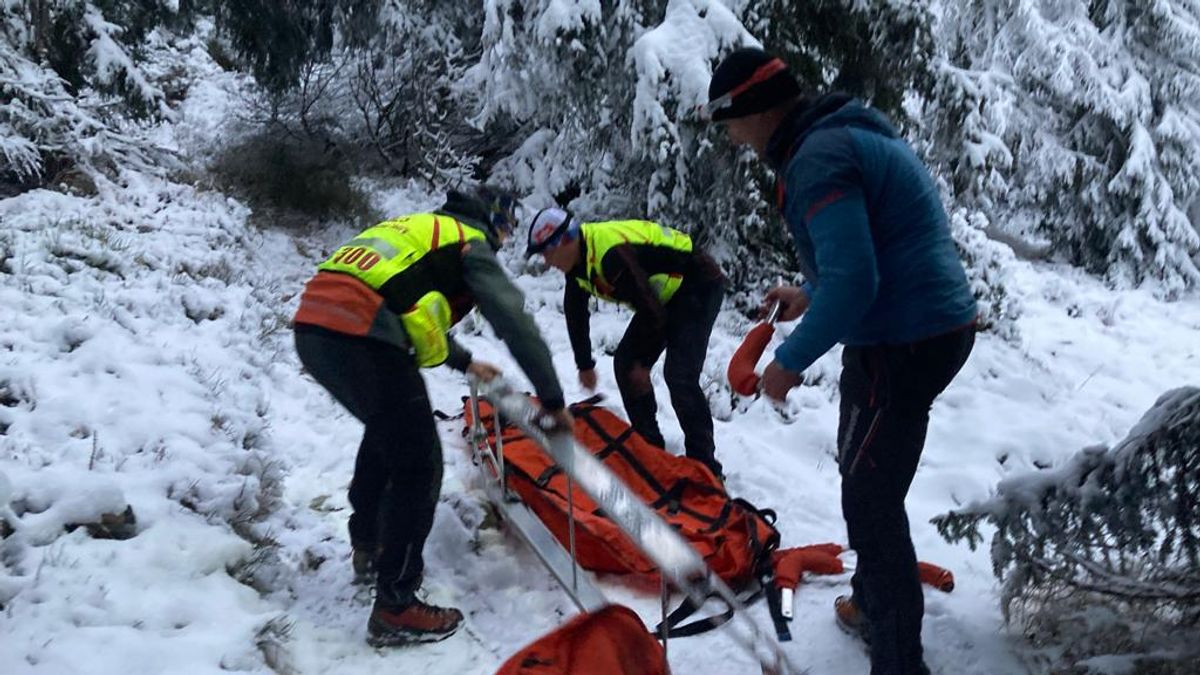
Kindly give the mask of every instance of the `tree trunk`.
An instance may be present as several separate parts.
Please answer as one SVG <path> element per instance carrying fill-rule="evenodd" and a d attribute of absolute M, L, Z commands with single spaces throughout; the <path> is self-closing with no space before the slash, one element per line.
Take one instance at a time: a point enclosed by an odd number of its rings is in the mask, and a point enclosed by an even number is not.
<path fill-rule="evenodd" d="M 28 11 L 32 35 L 32 41 L 31 45 L 35 58 L 39 61 L 43 60 L 48 50 L 50 26 L 50 13 L 49 8 L 50 0 L 28 0 Z"/>

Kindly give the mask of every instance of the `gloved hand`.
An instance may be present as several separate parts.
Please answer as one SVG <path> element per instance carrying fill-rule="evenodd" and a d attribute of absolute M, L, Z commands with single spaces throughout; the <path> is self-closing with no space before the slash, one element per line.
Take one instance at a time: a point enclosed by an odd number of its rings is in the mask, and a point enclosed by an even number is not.
<path fill-rule="evenodd" d="M 565 407 L 555 411 L 548 411 L 544 409 L 539 413 L 536 422 L 541 429 L 550 435 L 561 433 L 573 433 L 574 423 L 573 417 Z"/>
<path fill-rule="evenodd" d="M 784 368 L 778 361 L 773 360 L 764 371 L 761 381 L 762 391 L 772 400 L 781 402 L 786 400 L 789 390 L 801 384 L 802 380 L 801 374 Z"/>
<path fill-rule="evenodd" d="M 765 318 L 769 312 L 772 305 L 778 301 L 780 309 L 777 321 L 790 321 L 799 318 L 808 307 L 810 302 L 808 294 L 801 287 L 780 285 L 770 290 L 764 298 L 763 305 L 760 309 L 760 318 Z"/>
<path fill-rule="evenodd" d="M 502 374 L 502 371 L 497 367 L 489 363 L 480 361 L 472 361 L 466 370 L 467 375 L 472 375 L 483 382 L 488 382 Z"/>
<path fill-rule="evenodd" d="M 583 370 L 578 370 L 578 377 L 579 381 L 588 391 L 593 391 L 596 389 L 598 377 L 594 368 Z"/>

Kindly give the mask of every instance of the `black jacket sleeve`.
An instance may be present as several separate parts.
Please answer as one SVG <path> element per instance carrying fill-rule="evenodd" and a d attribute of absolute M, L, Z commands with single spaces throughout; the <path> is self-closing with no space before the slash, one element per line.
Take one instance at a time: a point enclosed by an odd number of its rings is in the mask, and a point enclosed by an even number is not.
<path fill-rule="evenodd" d="M 524 309 L 524 298 L 505 273 L 487 245 L 470 246 L 463 256 L 464 278 L 480 311 L 506 345 L 534 387 L 543 407 L 549 410 L 558 410 L 564 406 L 564 397 L 553 364 L 550 352 L 532 318 Z"/>
<path fill-rule="evenodd" d="M 471 352 L 464 347 L 451 336 L 447 336 L 449 353 L 445 364 L 454 369 L 464 373 L 471 363 L 473 359 Z"/>
<path fill-rule="evenodd" d="M 568 333 L 576 364 L 578 370 L 588 370 L 595 367 L 595 362 L 592 357 L 590 339 L 590 315 L 588 305 L 589 299 L 587 294 L 578 284 L 571 275 L 567 275 L 563 301 L 563 307 Z"/>

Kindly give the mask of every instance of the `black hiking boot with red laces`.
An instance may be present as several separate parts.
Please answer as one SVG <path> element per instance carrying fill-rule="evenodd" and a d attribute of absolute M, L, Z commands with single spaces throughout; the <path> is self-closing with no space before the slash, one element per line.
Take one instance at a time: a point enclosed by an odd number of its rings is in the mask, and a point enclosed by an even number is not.
<path fill-rule="evenodd" d="M 453 635 L 460 626 L 463 619 L 462 613 L 458 609 L 440 607 L 426 603 L 420 600 L 414 600 L 411 604 L 400 608 L 384 606 L 377 602 L 371 613 L 368 625 L 367 643 L 374 647 L 384 647 L 399 646 L 440 641 Z"/>

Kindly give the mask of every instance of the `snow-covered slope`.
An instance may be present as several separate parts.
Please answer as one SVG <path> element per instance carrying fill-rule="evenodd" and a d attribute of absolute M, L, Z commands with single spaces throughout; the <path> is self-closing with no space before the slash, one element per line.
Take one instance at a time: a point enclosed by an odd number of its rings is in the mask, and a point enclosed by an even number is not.
<path fill-rule="evenodd" d="M 426 548 L 428 589 L 433 599 L 466 609 L 469 629 L 438 645 L 395 651 L 374 651 L 363 642 L 369 598 L 350 582 L 346 495 L 361 426 L 300 371 L 287 325 L 298 292 L 317 261 L 351 232 L 342 228 L 301 236 L 250 229 L 244 207 L 222 196 L 153 177 L 129 173 L 91 198 L 39 191 L 0 201 L 0 469 L 9 477 L 28 526 L 0 545 L 0 662 L 5 673 L 192 673 L 221 672 L 490 673 L 508 655 L 573 614 L 573 607 L 529 553 L 504 532 L 484 523 L 483 496 L 456 421 L 442 423 L 446 473 L 434 531 Z M 926 451 L 908 502 L 918 556 L 951 568 L 959 581 L 953 595 L 928 592 L 925 643 L 933 672 L 993 674 L 1025 672 L 1001 623 L 988 555 L 946 545 L 928 518 L 985 494 L 1011 470 L 1054 463 L 1084 445 L 1116 441 L 1167 388 L 1200 382 L 1200 302 L 1161 303 L 1142 291 L 1114 293 L 1073 269 L 1012 262 L 1012 288 L 1023 308 L 1017 343 L 983 335 L 964 371 L 935 407 Z M 834 450 L 838 353 L 830 353 L 813 368 L 819 383 L 793 392 L 786 417 L 761 401 L 734 401 L 723 383 L 724 367 L 749 323 L 728 312 L 718 320 L 703 378 L 717 417 L 718 448 L 734 494 L 779 511 L 784 546 L 844 540 Z M 831 600 L 847 589 L 848 575 L 808 579 L 797 592 L 795 639 L 785 650 L 815 675 L 866 671 L 866 653 L 832 623 Z M 560 309 L 561 276 L 529 267 L 511 251 L 505 258 L 554 352 L 569 399 L 589 395 L 577 385 Z M 676 673 L 751 673 L 755 667 L 718 632 L 671 643 L 670 656 Z M 61 533 L 62 524 L 121 507 L 127 501 L 139 515 L 139 536 L 120 543 Z M 512 360 L 481 321 L 470 318 L 460 330 L 468 347 L 522 381 Z M 466 387 L 460 375 L 441 368 L 426 376 L 434 407 L 456 414 Z M 378 204 L 389 214 L 431 208 L 439 197 L 410 186 L 377 191 Z M 597 352 L 615 347 L 629 313 L 605 306 L 592 321 Z M 655 622 L 658 600 L 607 578 L 605 592 Z M 198 103 L 184 109 L 179 134 L 202 139 L 211 119 Z M 670 447 L 678 453 L 683 442 L 668 404 L 660 411 Z M 618 406 L 609 357 L 602 357 L 601 391 Z M 668 401 L 659 366 L 653 374 L 662 402 Z M 220 99 L 198 88 L 196 102 Z M 765 606 L 751 611 L 767 627 Z"/>
<path fill-rule="evenodd" d="M 438 646 L 379 653 L 362 643 L 368 599 L 350 584 L 345 496 L 360 426 L 299 371 L 285 323 L 310 267 L 348 232 L 299 239 L 247 229 L 244 209 L 216 194 L 133 175 L 92 199 L 38 191 L 0 202 L 5 260 L 2 280 L 0 467 L 14 483 L 15 498 L 50 509 L 27 518 L 35 527 L 4 544 L 0 657 L 19 672 L 201 672 L 290 666 L 297 672 L 491 672 L 508 653 L 561 622 L 573 609 L 533 558 L 501 530 L 483 528 L 482 496 L 456 422 L 443 423 L 447 473 L 434 532 L 427 547 L 429 588 L 434 598 L 466 608 L 472 630 Z M 952 595 L 929 593 L 925 640 L 935 672 L 1022 672 L 1001 627 L 987 554 L 950 547 L 938 538 L 928 518 L 986 493 L 1007 470 L 1054 462 L 1083 445 L 1117 440 L 1163 390 L 1200 380 L 1195 334 L 1200 318 L 1196 302 L 1161 304 L 1146 292 L 1112 293 L 1074 270 L 1013 264 L 1024 310 L 1020 346 L 984 335 L 966 369 L 935 407 L 927 448 L 909 503 L 919 555 L 954 570 L 959 586 Z M 844 540 L 833 455 L 836 353 L 816 366 L 824 381 L 793 393 L 788 420 L 762 402 L 732 403 L 720 377 L 746 323 L 738 316 L 722 315 L 705 369 L 731 492 L 779 512 L 785 546 Z M 862 671 L 866 655 L 831 622 L 830 603 L 847 579 L 815 577 L 798 591 L 796 639 L 786 649 L 815 673 Z M 559 310 L 560 277 L 549 273 L 519 276 L 571 396 L 581 399 Z M 749 672 L 752 667 L 719 633 L 673 643 L 670 658 L 679 672 Z M 58 537 L 58 524 L 120 505 L 131 502 L 140 518 L 140 535 L 126 542 L 90 540 L 80 531 Z M 477 354 L 516 374 L 515 364 L 482 323 L 468 322 L 463 339 Z M 456 413 L 465 387 L 459 375 L 438 369 L 427 376 L 435 407 Z M 613 348 L 629 314 L 604 307 L 593 322 L 596 345 Z M 380 196 L 393 212 L 430 208 L 437 198 L 413 189 Z M 658 602 L 610 579 L 605 590 L 652 620 Z M 255 555 L 248 540 L 277 543 L 249 574 L 244 563 Z M 682 440 L 668 405 L 662 412 L 670 445 L 678 452 Z M 601 360 L 602 391 L 617 402 L 608 358 Z M 253 580 L 265 595 L 235 581 L 230 572 Z M 524 263 L 512 257 L 509 269 L 521 273 Z"/>

